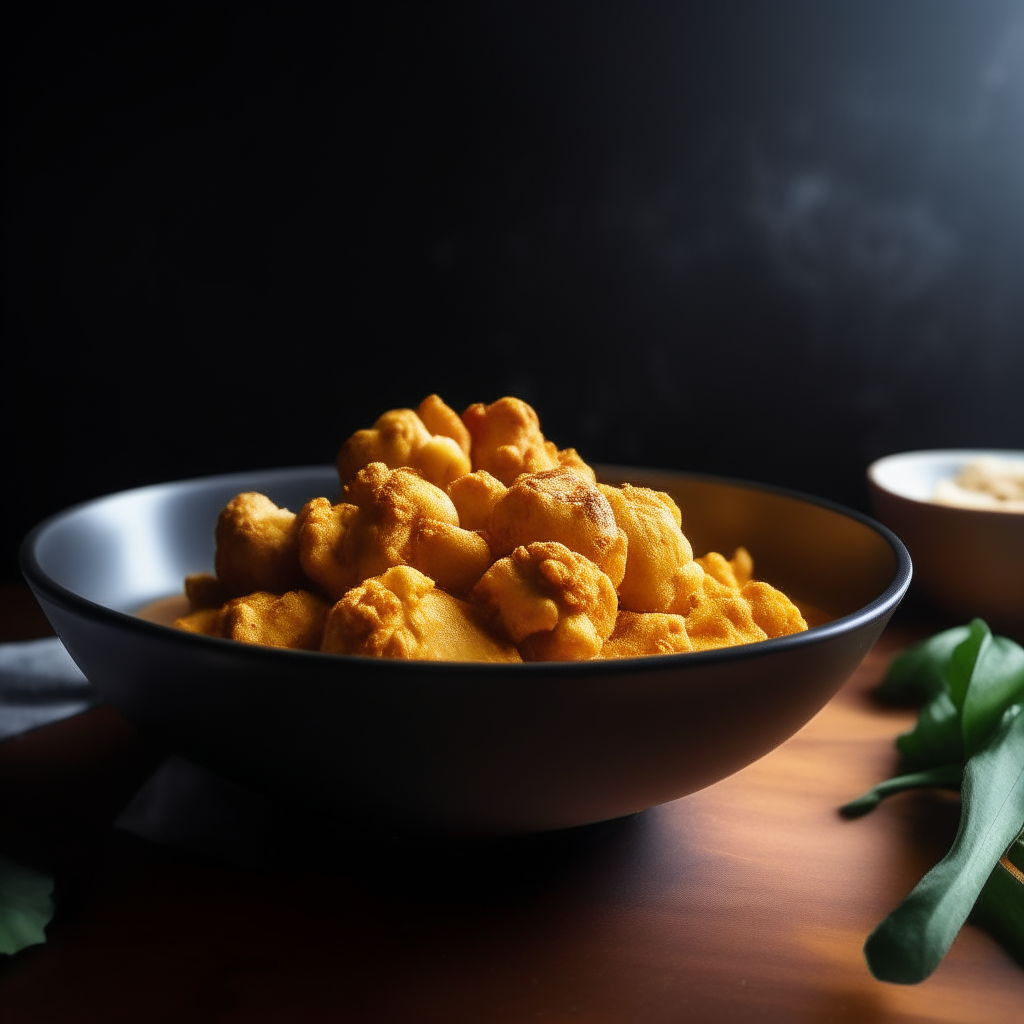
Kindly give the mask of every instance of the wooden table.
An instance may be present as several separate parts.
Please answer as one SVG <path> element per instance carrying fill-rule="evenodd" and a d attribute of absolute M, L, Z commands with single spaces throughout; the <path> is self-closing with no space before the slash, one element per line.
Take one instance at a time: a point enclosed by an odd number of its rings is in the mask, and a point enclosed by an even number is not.
<path fill-rule="evenodd" d="M 923 792 L 894 797 L 864 819 L 844 821 L 835 808 L 894 770 L 893 737 L 913 721 L 913 712 L 879 707 L 870 696 L 893 652 L 938 626 L 904 617 L 893 625 L 836 698 L 790 741 L 746 770 L 700 793 L 625 820 L 566 833 L 471 847 L 404 844 L 353 850 L 334 867 L 303 865 L 276 871 L 243 870 L 157 846 L 110 827 L 116 812 L 163 755 L 107 706 L 0 745 L 0 822 L 9 851 L 55 873 L 57 910 L 46 944 L 24 950 L 0 967 L 0 1018 L 7 1024 L 26 1022 L 375 1021 L 500 1024 L 524 1021 L 655 1024 L 685 1021 L 824 1022 L 1009 1022 L 1024 1019 L 1024 971 L 985 933 L 968 924 L 932 978 L 913 988 L 881 984 L 869 976 L 860 950 L 865 937 L 949 845 L 959 816 L 956 799 Z M 18 637 L 40 629 L 25 593 L 4 594 Z"/>

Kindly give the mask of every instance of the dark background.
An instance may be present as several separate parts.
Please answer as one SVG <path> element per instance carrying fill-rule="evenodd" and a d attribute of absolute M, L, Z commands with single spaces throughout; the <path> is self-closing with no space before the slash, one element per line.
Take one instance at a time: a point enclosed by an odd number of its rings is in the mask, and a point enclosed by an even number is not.
<path fill-rule="evenodd" d="M 319 5 L 31 4 L 5 14 L 6 119 L 3 578 L 17 579 L 16 543 L 39 518 L 92 495 L 160 480 L 265 466 L 332 461 L 340 441 L 390 407 L 414 404 L 434 390 L 456 408 L 514 393 L 536 405 L 548 436 L 590 459 L 708 471 L 782 484 L 866 508 L 865 465 L 886 452 L 923 447 L 1024 446 L 1024 3 L 1008 0 L 794 0 L 670 3 L 517 3 Z"/>

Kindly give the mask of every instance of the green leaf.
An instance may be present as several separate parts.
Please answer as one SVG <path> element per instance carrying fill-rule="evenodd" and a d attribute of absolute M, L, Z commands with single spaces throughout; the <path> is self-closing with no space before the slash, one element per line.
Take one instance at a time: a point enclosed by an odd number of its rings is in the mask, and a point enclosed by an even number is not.
<path fill-rule="evenodd" d="M 969 756 L 981 746 L 1000 720 L 1006 708 L 1012 704 L 1024 700 L 1024 649 L 1007 638 L 990 636 L 980 647 L 971 674 L 962 705 L 962 730 L 965 756 Z"/>
<path fill-rule="evenodd" d="M 50 877 L 0 856 L 0 953 L 12 954 L 27 946 L 45 942 L 45 927 L 53 916 L 52 891 L 54 882 Z"/>
<path fill-rule="evenodd" d="M 958 710 L 947 692 L 941 691 L 922 709 L 912 730 L 897 737 L 896 742 L 897 749 L 901 752 L 903 765 L 908 771 L 919 771 L 964 761 L 963 750 L 962 727 Z"/>
<path fill-rule="evenodd" d="M 1003 715 L 995 732 L 964 767 L 960 824 L 951 849 L 868 938 L 864 950 L 869 969 L 878 980 L 909 984 L 918 982 L 929 976 L 944 956 L 971 911 L 1000 858 L 1024 826 L 1024 716 L 1021 705 L 1012 705 Z"/>
<path fill-rule="evenodd" d="M 877 691 L 879 697 L 888 701 L 921 703 L 948 688 L 948 669 L 954 649 L 969 636 L 969 626 L 959 626 L 939 633 L 913 646 L 892 661 L 885 679 Z"/>
<path fill-rule="evenodd" d="M 1006 859 L 1024 875 L 1024 829 L 1022 832 L 1008 850 L 1005 855 Z"/>
<path fill-rule="evenodd" d="M 847 817 L 859 817 L 875 808 L 882 799 L 896 793 L 918 788 L 943 788 L 960 789 L 963 766 L 957 763 L 894 777 L 879 784 L 859 797 L 840 808 L 840 813 Z"/>
<path fill-rule="evenodd" d="M 972 921 L 988 932 L 1024 967 L 1024 884 L 1015 878 L 999 863 L 993 871 L 980 896 L 971 917 Z"/>
<path fill-rule="evenodd" d="M 958 711 L 962 711 L 964 701 L 981 649 L 991 641 L 991 631 L 982 619 L 974 619 L 968 626 L 968 635 L 953 651 L 949 666 L 948 675 L 949 682 L 948 691 L 952 700 Z"/>

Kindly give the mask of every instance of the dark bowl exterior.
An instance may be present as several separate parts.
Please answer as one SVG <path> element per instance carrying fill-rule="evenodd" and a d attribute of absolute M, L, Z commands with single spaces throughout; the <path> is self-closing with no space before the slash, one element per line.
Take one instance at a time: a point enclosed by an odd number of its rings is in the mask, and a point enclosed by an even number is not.
<path fill-rule="evenodd" d="M 601 477 L 668 489 L 679 500 L 696 536 L 718 535 L 718 549 L 739 529 L 754 553 L 778 517 L 803 524 L 771 551 L 762 543 L 770 578 L 790 575 L 805 588 L 801 596 L 841 617 L 805 633 L 725 650 L 622 661 L 496 665 L 388 661 L 259 648 L 175 631 L 134 617 L 131 608 L 179 588 L 183 573 L 207 567 L 194 562 L 212 558 L 212 530 L 217 508 L 241 489 L 263 490 L 280 505 L 331 492 L 326 467 L 220 477 L 144 489 L 81 506 L 41 524 L 24 542 L 24 575 L 72 656 L 101 694 L 132 721 L 199 763 L 270 794 L 342 815 L 452 833 L 514 833 L 575 826 L 625 815 L 693 792 L 746 766 L 788 738 L 828 701 L 875 642 L 910 583 L 910 559 L 900 540 L 865 516 L 784 491 L 719 479 L 606 467 Z M 103 502 L 121 501 L 118 514 L 133 523 L 133 507 L 155 522 L 146 541 L 146 525 L 137 522 L 132 551 L 150 576 L 133 586 L 131 557 L 103 555 L 122 579 L 87 583 L 95 558 L 73 554 L 76 544 L 118 535 L 106 527 Z M 832 553 L 841 573 L 858 575 L 840 587 L 820 565 L 838 542 L 853 550 Z M 167 523 L 186 523 L 188 536 L 204 521 L 203 536 L 190 546 Z M 178 552 L 160 563 L 150 544 Z"/>

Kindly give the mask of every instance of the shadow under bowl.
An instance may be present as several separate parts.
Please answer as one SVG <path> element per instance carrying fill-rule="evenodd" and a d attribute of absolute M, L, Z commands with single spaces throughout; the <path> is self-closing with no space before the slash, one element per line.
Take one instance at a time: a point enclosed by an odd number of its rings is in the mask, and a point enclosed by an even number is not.
<path fill-rule="evenodd" d="M 911 582 L 911 559 L 899 539 L 872 519 L 829 502 L 762 485 L 690 474 L 599 466 L 604 482 L 628 482 L 669 492 L 683 511 L 683 526 L 697 553 L 747 546 L 759 577 L 832 616 L 832 621 L 795 635 L 722 650 L 626 660 L 517 664 L 402 662 L 258 647 L 178 631 L 137 617 L 133 612 L 160 598 L 180 592 L 185 574 L 212 569 L 214 524 L 221 507 L 239 491 L 258 490 L 283 507 L 297 508 L 312 497 L 337 495 L 334 467 L 278 469 L 182 481 L 122 492 L 68 509 L 36 527 L 22 543 L 22 571 L 60 638 L 98 692 L 134 723 L 198 763 L 274 797 L 358 821 L 451 834 L 511 834 L 564 828 L 620 817 L 697 791 L 745 767 L 787 739 L 831 698 L 875 642 Z"/>

